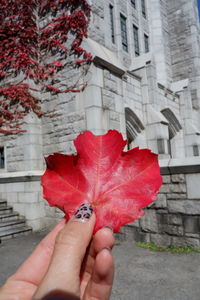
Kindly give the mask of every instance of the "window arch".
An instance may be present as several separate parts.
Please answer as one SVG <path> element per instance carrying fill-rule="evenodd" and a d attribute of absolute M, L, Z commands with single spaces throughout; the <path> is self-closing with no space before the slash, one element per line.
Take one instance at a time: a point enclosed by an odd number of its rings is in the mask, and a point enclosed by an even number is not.
<path fill-rule="evenodd" d="M 169 132 L 168 149 L 168 152 L 171 156 L 172 154 L 172 148 L 171 141 L 182 128 L 182 127 L 179 121 L 175 115 L 172 111 L 171 109 L 167 108 L 162 110 L 161 111 L 161 112 L 165 117 L 168 121 L 169 122 L 168 126 Z"/>
<path fill-rule="evenodd" d="M 126 129 L 128 144 L 128 149 L 130 149 L 130 146 L 133 141 L 134 141 L 138 134 L 142 132 L 145 128 L 141 121 L 140 120 L 137 116 L 129 107 L 125 108 L 125 113 L 126 125 Z"/>
<path fill-rule="evenodd" d="M 173 112 L 168 108 L 161 110 L 162 113 L 168 121 L 169 123 L 169 139 L 172 139 L 182 128 L 182 127 L 180 123 Z"/>

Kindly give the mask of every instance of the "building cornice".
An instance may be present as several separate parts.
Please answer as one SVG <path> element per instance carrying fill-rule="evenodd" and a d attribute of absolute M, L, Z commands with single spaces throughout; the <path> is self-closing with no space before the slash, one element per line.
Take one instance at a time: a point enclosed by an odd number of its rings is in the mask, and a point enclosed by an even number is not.
<path fill-rule="evenodd" d="M 168 159 L 160 160 L 159 162 L 161 170 L 161 174 L 164 175 L 179 174 L 183 174 L 200 173 L 200 157 L 184 157 L 186 158 L 174 159 Z"/>
<path fill-rule="evenodd" d="M 187 174 L 200 173 L 200 157 L 187 157 L 189 158 L 171 159 L 161 159 L 159 162 L 160 167 L 161 171 L 161 175 L 182 174 Z M 42 176 L 44 172 L 44 170 L 34 170 L 32 171 L 10 172 L 8 172 L 0 174 L 0 184 L 4 183 L 25 182 L 40 181 Z"/>

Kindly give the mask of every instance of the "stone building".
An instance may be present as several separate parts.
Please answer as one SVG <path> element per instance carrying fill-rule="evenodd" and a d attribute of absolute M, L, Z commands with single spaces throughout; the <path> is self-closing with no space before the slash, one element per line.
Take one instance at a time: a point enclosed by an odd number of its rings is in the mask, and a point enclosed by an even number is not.
<path fill-rule="evenodd" d="M 54 152 L 73 153 L 74 149 L 72 141 L 81 131 L 90 130 L 97 134 L 105 133 L 109 129 L 118 129 L 128 141 L 128 149 L 137 146 L 144 148 L 148 147 L 158 154 L 164 183 L 155 204 L 148 208 L 145 216 L 140 220 L 124 228 L 122 233 L 131 235 L 135 240 L 151 241 L 163 246 L 176 245 L 187 245 L 199 248 L 200 244 L 200 31 L 198 13 L 196 0 L 147 0 L 92 0 L 92 16 L 88 39 L 84 41 L 84 47 L 93 54 L 94 60 L 87 77 L 88 85 L 84 92 L 79 94 L 53 96 L 44 93 L 43 108 L 46 112 L 56 110 L 56 116 L 52 119 L 45 117 L 40 120 L 33 115 L 28 115 L 25 126 L 27 132 L 17 136 L 0 136 L 0 188 L 1 198 L 7 200 L 14 210 L 26 217 L 28 223 L 34 230 L 53 225 L 62 214 L 56 209 L 48 207 L 42 198 L 40 184 L 40 177 L 45 168 L 43 157 Z"/>

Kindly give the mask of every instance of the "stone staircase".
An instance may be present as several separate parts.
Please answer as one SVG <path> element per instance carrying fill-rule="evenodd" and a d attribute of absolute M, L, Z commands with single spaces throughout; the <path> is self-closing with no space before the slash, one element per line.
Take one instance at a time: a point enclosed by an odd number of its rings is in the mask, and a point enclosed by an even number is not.
<path fill-rule="evenodd" d="M 26 221 L 24 217 L 20 216 L 18 212 L 14 212 L 12 207 L 7 205 L 7 201 L 5 200 L 0 200 L 0 242 L 3 240 L 12 238 L 21 235 L 25 235 L 31 232 L 32 228 L 26 225 Z"/>

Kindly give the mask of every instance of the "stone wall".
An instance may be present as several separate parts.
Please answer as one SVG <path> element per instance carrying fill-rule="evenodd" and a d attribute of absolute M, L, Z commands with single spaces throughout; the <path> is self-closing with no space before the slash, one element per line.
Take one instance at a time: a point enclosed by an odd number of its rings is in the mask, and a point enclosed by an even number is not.
<path fill-rule="evenodd" d="M 5 174 L 0 176 L 0 200 L 6 200 L 9 206 L 13 207 L 14 211 L 25 217 L 28 225 L 32 227 L 33 231 L 39 231 L 45 229 L 49 230 L 58 223 L 59 220 L 64 216 L 63 212 L 55 207 L 50 207 L 47 201 L 43 198 L 43 194 L 41 184 L 41 176 L 43 173 L 43 171 L 31 171 L 27 172 L 14 172 L 11 174 Z"/>
<path fill-rule="evenodd" d="M 135 9 L 130 1 L 124 0 L 110 0 L 109 2 L 105 0 L 101 1 L 96 0 L 92 0 L 92 16 L 89 31 L 89 37 L 111 50 L 115 51 L 119 59 L 124 66 L 128 69 L 131 63 L 131 60 L 135 58 L 134 47 L 133 24 L 138 27 L 139 37 L 139 42 L 140 54 L 145 54 L 144 38 L 144 34 L 150 36 L 149 23 L 149 12 L 148 1 L 146 1 L 146 18 L 142 17 L 141 6 L 138 2 Z M 127 33 L 128 48 L 128 52 L 124 51 L 122 47 L 121 31 L 120 18 L 120 13 L 123 14 L 126 19 Z M 109 5 L 113 6 L 114 30 L 115 40 L 113 44 L 111 34 L 111 25 L 110 16 Z"/>
<path fill-rule="evenodd" d="M 163 175 L 163 184 L 161 188 L 156 201 L 145 210 L 145 215 L 140 219 L 122 228 L 121 233 L 124 237 L 138 241 L 152 242 L 162 247 L 175 246 L 189 246 L 200 249 L 200 163 L 199 158 L 194 158 L 192 162 L 190 159 L 190 165 L 187 160 L 185 165 L 177 165 L 177 160 L 172 161 L 160 168 Z M 18 172 L 11 175 L 1 175 L 0 180 L 0 199 L 6 199 L 13 208 L 22 215 L 26 217 L 28 225 L 32 226 L 34 231 L 40 230 L 46 227 L 51 228 L 63 217 L 63 213 L 58 209 L 54 207 L 49 207 L 48 203 L 43 198 L 40 183 L 40 177 L 43 172 L 39 171 L 30 172 Z"/>
<path fill-rule="evenodd" d="M 27 132 L 16 135 L 0 135 L 0 145 L 5 147 L 5 168 L 0 170 L 0 173 L 21 171 L 32 170 L 37 170 L 41 169 L 43 165 L 42 146 L 42 137 L 41 120 L 37 118 L 37 116 L 32 113 L 24 118 L 24 123 L 21 128 L 27 130 Z"/>
<path fill-rule="evenodd" d="M 3 199 L 7 201 L 9 205 L 13 207 L 15 212 L 18 212 L 21 216 L 25 216 L 28 225 L 32 227 L 34 231 L 40 230 L 46 227 L 46 218 L 47 214 L 45 210 L 45 203 L 43 199 L 41 190 L 40 181 L 40 177 L 43 172 L 32 172 L 14 172 L 10 175 L 6 174 L 0 176 L 0 199 Z"/>
<path fill-rule="evenodd" d="M 43 104 L 44 110 L 48 113 L 49 106 L 54 106 L 55 109 L 53 118 L 43 117 L 42 122 L 42 127 L 43 149 L 43 156 L 51 154 L 54 152 L 67 153 L 72 153 L 74 150 L 72 142 L 75 138 L 77 134 L 86 129 L 85 118 L 85 113 L 80 107 L 78 109 L 77 98 L 71 95 L 67 95 L 63 94 L 65 95 L 60 95 L 54 99 L 50 99 Z M 52 113 L 53 109 L 49 112 Z"/>
<path fill-rule="evenodd" d="M 199 22 L 197 8 L 197 1 L 195 0 L 188 1 L 180 0 L 176 1 L 170 0 L 166 2 L 168 2 L 168 15 L 169 25 L 168 29 L 170 33 L 170 49 L 171 53 L 172 69 L 172 79 L 175 81 L 181 80 L 186 78 L 190 78 L 191 88 L 191 92 L 193 107 L 195 110 L 200 108 L 199 96 L 200 98 L 200 80 L 199 82 L 200 74 L 200 50 L 199 29 L 200 31 Z"/>
<path fill-rule="evenodd" d="M 163 184 L 161 188 L 156 201 L 145 210 L 145 215 L 139 220 L 126 226 L 122 229 L 122 233 L 132 237 L 135 241 L 150 242 L 162 247 L 177 246 L 190 246 L 196 248 L 200 248 L 200 191 L 199 187 L 200 177 L 200 173 L 180 173 L 176 171 L 174 174 L 168 175 L 163 175 Z M 192 170 L 197 169 L 195 166 Z"/>

